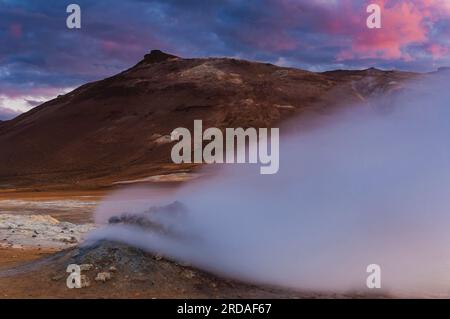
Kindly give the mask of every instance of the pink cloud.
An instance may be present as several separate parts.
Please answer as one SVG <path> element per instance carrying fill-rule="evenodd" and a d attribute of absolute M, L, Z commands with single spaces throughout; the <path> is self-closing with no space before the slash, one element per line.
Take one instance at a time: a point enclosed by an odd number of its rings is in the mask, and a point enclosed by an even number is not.
<path fill-rule="evenodd" d="M 450 49 L 447 47 L 439 44 L 433 43 L 426 47 L 426 51 L 432 55 L 433 59 L 439 59 L 448 56 L 450 53 Z"/>
<path fill-rule="evenodd" d="M 21 38 L 22 34 L 22 25 L 17 23 L 14 23 L 10 25 L 9 29 L 9 33 L 12 37 L 18 39 L 16 38 Z"/>
<path fill-rule="evenodd" d="M 101 42 L 101 46 L 102 50 L 103 50 L 109 53 L 112 52 L 119 50 L 120 50 L 121 46 L 120 44 L 114 41 L 108 40 L 102 40 Z"/>
<path fill-rule="evenodd" d="M 449 2 L 438 0 L 406 0 L 401 1 L 393 0 L 380 0 L 376 2 L 380 5 L 382 12 L 382 29 L 368 29 L 365 25 L 354 26 L 351 36 L 351 47 L 347 49 L 343 49 L 337 56 L 337 60 L 346 60 L 358 58 L 372 58 L 389 60 L 396 59 L 410 61 L 415 59 L 413 55 L 406 50 L 410 45 L 424 45 L 429 48 L 425 51 L 433 56 L 433 58 L 441 57 L 448 52 L 445 48 L 435 43 L 431 43 L 430 33 L 434 23 L 445 17 L 450 18 L 450 6 Z"/>
<path fill-rule="evenodd" d="M 275 52 L 299 49 L 318 49 L 315 47 L 309 48 L 294 35 L 285 30 L 309 30 L 318 37 L 323 37 L 324 41 L 317 46 L 340 48 L 335 55 L 336 60 L 340 62 L 363 59 L 414 61 L 427 56 L 434 59 L 444 58 L 449 52 L 448 47 L 442 41 L 443 26 L 441 22 L 450 21 L 450 0 L 366 0 L 362 1 L 348 0 L 310 0 L 306 1 L 290 0 L 270 0 L 277 3 L 280 12 L 271 12 L 272 22 L 269 29 L 258 37 L 254 37 L 256 46 L 262 49 L 269 49 Z M 369 15 L 366 11 L 367 5 L 377 3 L 382 9 L 382 29 L 369 29 L 366 25 L 366 20 Z M 436 37 L 436 28 L 440 28 L 440 36 Z"/>

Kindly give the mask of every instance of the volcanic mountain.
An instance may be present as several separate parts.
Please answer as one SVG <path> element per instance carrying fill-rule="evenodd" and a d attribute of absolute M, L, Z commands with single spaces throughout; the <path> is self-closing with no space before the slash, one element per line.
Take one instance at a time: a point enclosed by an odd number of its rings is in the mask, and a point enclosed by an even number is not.
<path fill-rule="evenodd" d="M 105 79 L 83 85 L 71 92 L 51 100 L 12 120 L 0 122 L 0 188 L 45 187 L 92 187 L 107 186 L 119 181 L 143 178 L 148 176 L 190 171 L 194 166 L 172 164 L 170 157 L 171 143 L 169 133 L 178 126 L 192 129 L 194 119 L 202 119 L 204 127 L 269 127 L 294 116 L 302 117 L 328 114 L 338 107 L 369 101 L 372 96 L 384 94 L 398 90 L 406 80 L 416 76 L 412 73 L 371 69 L 356 71 L 346 71 L 342 70 L 319 73 L 261 63 L 225 58 L 181 58 L 154 49 L 141 61 L 126 71 Z"/>

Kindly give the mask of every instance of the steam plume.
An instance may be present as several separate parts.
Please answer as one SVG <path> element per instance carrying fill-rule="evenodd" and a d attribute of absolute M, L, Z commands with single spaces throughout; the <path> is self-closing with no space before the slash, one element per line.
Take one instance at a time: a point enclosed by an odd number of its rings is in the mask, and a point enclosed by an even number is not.
<path fill-rule="evenodd" d="M 90 235 L 92 240 L 104 238 L 122 241 L 153 252 L 160 252 L 175 259 L 189 262 L 196 266 L 217 273 L 250 281 L 303 289 L 342 291 L 353 289 L 366 290 L 366 266 L 373 263 L 381 265 L 383 289 L 391 292 L 413 294 L 442 293 L 450 289 L 450 124 L 450 92 L 445 86 L 450 78 L 446 77 L 437 81 L 429 80 L 413 84 L 403 93 L 396 94 L 387 108 L 386 99 L 372 103 L 372 107 L 362 106 L 354 107 L 335 116 L 327 125 L 300 134 L 292 133 L 281 137 L 280 154 L 280 171 L 274 175 L 259 175 L 258 165 L 233 165 L 221 167 L 216 177 L 189 184 L 175 191 L 150 196 L 144 200 L 132 197 L 143 190 L 130 189 L 114 194 L 99 207 L 96 217 L 98 223 L 104 223 L 111 216 L 124 211 L 138 214 L 151 206 L 168 204 L 176 200 L 184 204 L 189 212 L 181 222 L 161 218 L 161 223 L 170 225 L 183 239 L 128 226 L 108 226 Z"/>

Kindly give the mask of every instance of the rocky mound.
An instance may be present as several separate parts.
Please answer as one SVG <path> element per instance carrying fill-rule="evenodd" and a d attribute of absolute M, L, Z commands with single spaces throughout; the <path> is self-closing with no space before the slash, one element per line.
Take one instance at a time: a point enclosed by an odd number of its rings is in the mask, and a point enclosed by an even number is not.
<path fill-rule="evenodd" d="M 150 53 L 145 55 L 144 59 L 141 63 L 145 64 L 152 63 L 158 63 L 166 61 L 171 61 L 179 59 L 179 57 L 169 54 L 166 53 L 159 50 L 152 50 Z"/>
<path fill-rule="evenodd" d="M 116 242 L 101 241 L 87 247 L 69 249 L 41 260 L 7 270 L 0 271 L 0 287 L 4 297 L 13 297 L 66 298 L 300 298 L 314 298 L 322 295 L 311 292 L 295 292 L 278 288 L 257 286 L 218 277 L 204 272 L 187 265 L 182 265 L 155 255 Z M 68 275 L 67 266 L 73 264 L 79 265 L 81 269 L 83 287 L 79 289 L 68 289 L 66 283 Z"/>

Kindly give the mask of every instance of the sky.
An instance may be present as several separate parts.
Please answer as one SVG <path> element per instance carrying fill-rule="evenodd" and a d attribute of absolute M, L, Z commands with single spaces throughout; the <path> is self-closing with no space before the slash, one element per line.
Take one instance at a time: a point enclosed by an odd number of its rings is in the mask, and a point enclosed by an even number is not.
<path fill-rule="evenodd" d="M 0 120 L 9 119 L 63 93 L 69 92 L 84 83 L 108 77 L 134 65 L 154 48 L 184 57 L 223 56 L 274 63 L 281 66 L 297 67 L 313 71 L 336 69 L 361 69 L 371 67 L 427 72 L 450 64 L 450 0 L 126 0 L 0 0 Z M 381 7 L 382 29 L 370 29 L 366 27 L 367 6 L 374 3 Z M 73 2 L 81 7 L 81 29 L 68 29 L 66 7 Z"/>

